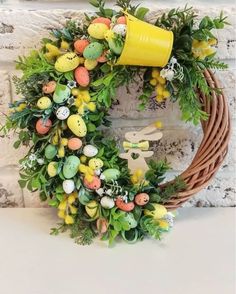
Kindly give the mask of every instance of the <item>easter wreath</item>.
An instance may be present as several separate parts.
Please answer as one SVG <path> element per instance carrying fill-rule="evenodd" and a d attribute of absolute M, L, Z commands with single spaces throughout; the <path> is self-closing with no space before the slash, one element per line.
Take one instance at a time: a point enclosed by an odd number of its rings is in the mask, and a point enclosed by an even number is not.
<path fill-rule="evenodd" d="M 58 208 L 58 215 L 63 221 L 58 227 L 52 229 L 52 235 L 70 229 L 71 235 L 78 244 L 90 244 L 95 236 L 100 235 L 111 244 L 119 236 L 129 243 L 133 243 L 147 235 L 159 239 L 162 233 L 172 227 L 174 214 L 172 210 L 178 207 L 206 185 L 218 169 L 226 154 L 230 127 L 227 102 L 213 74 L 209 69 L 226 68 L 225 64 L 216 59 L 214 46 L 218 43 L 211 30 L 223 28 L 227 23 L 222 15 L 213 19 L 207 16 L 198 22 L 193 8 L 174 9 L 157 17 L 155 23 L 149 24 L 143 20 L 149 9 L 132 5 L 129 0 L 117 0 L 118 11 L 105 7 L 104 0 L 93 0 L 89 2 L 98 9 L 95 15 L 86 15 L 83 21 L 69 21 L 63 29 L 53 30 L 53 39 L 42 39 L 42 48 L 37 51 L 32 51 L 29 56 L 19 58 L 16 67 L 24 72 L 21 78 L 13 77 L 17 91 L 23 98 L 10 104 L 10 113 L 3 129 L 6 133 L 13 129 L 18 135 L 18 139 L 14 144 L 15 149 L 22 145 L 29 145 L 29 152 L 20 162 L 21 166 L 19 183 L 22 188 L 27 187 L 30 191 L 39 190 L 41 200 L 48 200 L 49 205 Z M 145 109 L 154 91 L 156 92 L 156 103 L 160 104 L 166 99 L 178 102 L 183 115 L 183 120 L 202 124 L 204 135 L 202 142 L 192 162 L 186 171 L 172 181 L 162 184 L 169 166 L 166 161 L 156 161 L 150 160 L 147 164 L 144 158 L 151 156 L 153 152 L 149 150 L 149 141 L 160 139 L 162 125 L 158 121 L 140 131 L 125 133 L 124 151 L 121 155 L 116 142 L 111 138 L 107 138 L 101 126 L 110 126 L 108 112 L 115 99 L 115 90 L 122 85 L 129 85 L 138 76 L 142 76 L 142 93 L 139 99 L 139 111 Z"/>

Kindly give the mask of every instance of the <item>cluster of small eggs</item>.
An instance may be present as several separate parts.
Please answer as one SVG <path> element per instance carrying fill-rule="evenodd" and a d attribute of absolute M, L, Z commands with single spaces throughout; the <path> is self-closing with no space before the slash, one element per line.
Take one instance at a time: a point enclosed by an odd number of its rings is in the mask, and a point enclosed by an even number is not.
<path fill-rule="evenodd" d="M 150 81 L 150 84 L 155 87 L 156 93 L 156 101 L 160 103 L 164 101 L 166 99 L 170 97 L 170 93 L 166 87 L 166 79 L 161 76 L 160 74 L 160 70 L 153 67 L 151 75 L 152 77 Z"/>
<path fill-rule="evenodd" d="M 215 49 L 211 46 L 213 46 L 217 44 L 217 40 L 215 39 L 210 39 L 207 41 L 201 41 L 194 39 L 192 45 L 192 51 L 195 58 L 204 59 L 208 56 L 209 56 L 215 53 Z"/>

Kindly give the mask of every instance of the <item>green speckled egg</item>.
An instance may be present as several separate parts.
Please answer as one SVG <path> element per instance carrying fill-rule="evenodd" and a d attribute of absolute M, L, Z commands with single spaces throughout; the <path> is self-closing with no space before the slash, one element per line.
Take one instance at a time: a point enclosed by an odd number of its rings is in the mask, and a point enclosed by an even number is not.
<path fill-rule="evenodd" d="M 57 150 L 56 146 L 55 146 L 51 144 L 49 145 L 45 148 L 45 157 L 50 160 L 51 159 L 52 159 L 56 156 L 57 152 Z"/>
<path fill-rule="evenodd" d="M 64 103 L 70 96 L 71 95 L 71 91 L 70 88 L 65 85 L 59 84 L 57 84 L 55 91 L 53 95 L 53 101 L 58 104 Z"/>
<path fill-rule="evenodd" d="M 79 58 L 76 53 L 72 52 L 70 52 L 63 55 L 58 58 L 55 64 L 55 69 L 60 72 L 66 72 L 74 70 L 79 64 L 80 63 Z"/>
<path fill-rule="evenodd" d="M 66 160 L 63 167 L 63 174 L 66 179 L 69 179 L 75 176 L 78 170 L 78 169 L 80 162 L 79 158 L 77 156 L 71 155 Z"/>
<path fill-rule="evenodd" d="M 83 53 L 83 56 L 87 59 L 91 59 L 93 60 L 98 58 L 102 55 L 103 51 L 103 45 L 97 42 L 92 42 L 94 43 L 89 44 L 85 49 Z"/>
<path fill-rule="evenodd" d="M 118 179 L 120 175 L 120 171 L 118 169 L 114 169 L 110 168 L 112 169 L 107 169 L 102 173 L 102 177 L 103 176 L 105 181 L 107 182 L 111 182 L 112 180 L 116 180 Z"/>

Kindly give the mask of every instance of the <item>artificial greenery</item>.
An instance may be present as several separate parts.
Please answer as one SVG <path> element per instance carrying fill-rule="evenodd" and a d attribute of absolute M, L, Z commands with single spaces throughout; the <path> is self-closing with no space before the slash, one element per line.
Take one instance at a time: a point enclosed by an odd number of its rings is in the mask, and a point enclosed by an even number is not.
<path fill-rule="evenodd" d="M 201 91 L 207 96 L 218 89 L 209 87 L 203 73 L 206 68 L 221 69 L 227 67 L 216 59 L 211 47 L 216 38 L 212 33 L 212 29 L 222 29 L 226 23 L 226 19 L 222 14 L 217 18 L 204 17 L 196 27 L 196 15 L 192 8 L 173 9 L 157 18 L 155 25 L 172 31 L 174 35 L 174 42 L 170 61 L 164 69 L 168 72 L 171 66 L 176 66 L 172 78 L 163 77 L 161 68 L 116 65 L 119 55 L 111 50 L 105 40 L 99 41 L 106 54 L 106 62 L 99 62 L 89 73 L 90 82 L 87 87 L 78 87 L 72 70 L 64 72 L 56 69 L 55 63 L 63 54 L 75 52 L 74 41 L 82 40 L 94 41 L 87 32 L 89 25 L 97 16 L 107 18 L 114 21 L 126 11 L 143 21 L 149 9 L 132 4 L 130 0 L 117 0 L 118 11 L 105 7 L 105 0 L 93 0 L 89 2 L 97 9 L 96 15 L 86 15 L 82 24 L 77 21 L 69 21 L 65 27 L 52 31 L 52 36 L 42 40 L 42 47 L 37 51 L 33 50 L 27 57 L 19 57 L 16 66 L 23 73 L 21 77 L 14 77 L 17 94 L 21 95 L 21 99 L 10 104 L 10 113 L 2 130 L 6 134 L 13 130 L 18 137 L 14 144 L 16 149 L 23 145 L 29 148 L 28 153 L 20 161 L 20 177 L 19 184 L 22 189 L 26 187 L 31 191 L 39 191 L 41 200 L 48 201 L 49 205 L 58 209 L 58 216 L 64 219 L 64 222 L 51 230 L 53 235 L 69 230 L 72 238 L 79 244 L 90 244 L 99 232 L 96 222 L 98 218 L 106 221 L 106 231 L 102 232 L 102 240 L 108 240 L 110 245 L 118 238 L 141 240 L 147 235 L 159 240 L 163 231 L 161 221 L 168 222 L 164 217 L 174 217 L 162 206 L 172 197 L 178 197 L 178 193 L 187 188 L 185 182 L 179 177 L 164 185 L 165 177 L 170 168 L 166 160 L 157 161 L 149 160 L 149 170 L 144 174 L 137 169 L 137 176 L 131 175 L 126 161 L 119 157 L 120 149 L 115 140 L 107 137 L 106 128 L 112 127 L 109 118 L 109 110 L 116 101 L 116 89 L 123 85 L 129 91 L 130 84 L 137 84 L 142 92 L 137 99 L 141 102 L 137 109 L 141 111 L 145 109 L 156 91 L 156 104 L 161 103 L 168 98 L 179 103 L 183 119 L 196 124 L 209 117 L 201 110 L 202 106 L 196 92 Z M 89 101 L 93 107 L 84 110 L 80 115 L 87 128 L 87 133 L 81 140 L 82 146 L 91 145 L 96 147 L 98 152 L 95 157 L 103 163 L 101 170 L 93 170 L 93 177 L 101 181 L 102 191 L 89 189 L 85 182 L 90 175 L 89 160 L 84 154 L 82 148 L 76 151 L 67 147 L 68 141 L 73 135 L 66 121 L 58 119 L 57 110 L 62 106 L 68 108 L 70 115 L 78 115 L 80 110 L 78 104 L 84 103 L 79 95 L 87 93 L 85 104 Z M 76 184 L 73 193 L 65 193 L 63 184 L 67 179 L 62 171 L 68 156 L 77 156 L 80 161 L 78 172 L 70 179 Z M 45 94 L 42 88 L 50 82 L 54 82 L 58 88 L 69 87 L 70 95 L 66 102 L 56 104 L 51 93 Z M 53 159 L 56 163 L 56 175 L 50 175 L 48 168 L 52 160 L 45 155 L 45 150 L 50 145 L 55 146 L 57 154 Z M 35 130 L 39 118 L 44 122 L 50 119 L 52 123 L 48 132 L 41 134 Z M 102 177 L 102 171 L 112 169 L 118 171 L 119 177 L 106 182 Z M 114 201 L 114 206 L 109 209 L 99 205 L 104 194 Z M 38 100 L 46 95 L 51 100 L 51 105 L 44 110 L 38 106 Z M 116 205 L 121 196 L 125 205 L 130 203 L 134 205 L 131 210 L 124 211 Z M 147 202 L 139 205 L 135 201 L 138 194 L 149 196 Z M 124 44 L 126 38 L 117 35 L 113 42 L 120 46 Z M 162 208 L 164 215 L 160 219 L 149 213 Z M 85 68 L 85 59 L 79 54 L 79 65 Z M 49 47 L 57 54 L 50 57 Z M 95 207 L 93 202 L 94 212 L 88 204 L 95 200 Z M 131 217 L 133 221 L 132 226 L 127 217 Z M 157 209 L 154 204 L 161 205 Z M 203 54 L 202 49 L 208 52 Z M 73 90 L 78 93 L 73 95 Z"/>

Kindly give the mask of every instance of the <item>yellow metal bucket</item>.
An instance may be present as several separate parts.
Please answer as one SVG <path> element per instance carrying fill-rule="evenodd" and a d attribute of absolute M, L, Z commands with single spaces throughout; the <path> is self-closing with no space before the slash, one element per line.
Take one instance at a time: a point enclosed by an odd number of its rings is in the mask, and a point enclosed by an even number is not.
<path fill-rule="evenodd" d="M 127 22 L 127 32 L 124 47 L 122 52 L 116 64 L 119 65 L 132 65 L 143 66 L 164 67 L 168 62 L 172 50 L 173 42 L 173 33 L 160 28 L 150 24 L 142 21 L 127 13 L 125 13 Z"/>

